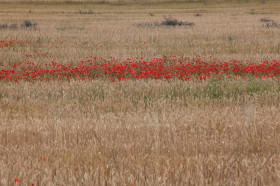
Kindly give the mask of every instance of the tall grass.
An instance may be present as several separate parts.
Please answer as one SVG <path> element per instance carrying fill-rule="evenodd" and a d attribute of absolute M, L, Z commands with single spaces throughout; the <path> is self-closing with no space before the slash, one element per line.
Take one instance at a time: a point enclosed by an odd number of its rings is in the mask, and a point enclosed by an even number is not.
<path fill-rule="evenodd" d="M 221 93 L 217 94 L 209 87 L 213 86 L 213 82 L 196 83 L 192 82 L 182 82 L 142 81 L 109 83 L 98 81 L 91 82 L 49 83 L 30 83 L 10 84 L 1 87 L 2 96 L 0 100 L 1 106 L 1 131 L 0 136 L 3 153 L 1 157 L 1 167 L 0 171 L 2 185 L 11 185 L 14 177 L 18 177 L 23 184 L 34 183 L 40 185 L 56 185 L 60 184 L 75 185 L 79 184 L 92 185 L 120 184 L 124 185 L 135 184 L 161 185 L 192 184 L 196 185 L 243 184 L 248 183 L 252 185 L 277 182 L 278 159 L 279 123 L 279 84 L 269 81 L 255 81 L 250 83 L 256 86 L 268 88 L 259 89 L 252 94 L 248 89 L 251 85 L 247 82 L 216 82 L 220 88 Z"/>
<path fill-rule="evenodd" d="M 181 81 L 177 80 L 167 81 L 146 80 L 111 82 L 98 80 L 94 81 L 73 81 L 29 82 L 0 82 L 0 185 L 107 185 L 279 185 L 279 172 L 280 92 L 279 81 L 274 79 L 246 80 Z M 188 56 L 192 57 L 198 54 L 218 57 L 220 60 L 239 59 L 248 60 L 279 59 L 279 28 L 265 28 L 259 20 L 266 16 L 279 22 L 279 2 L 266 1 L 264 5 L 256 1 L 254 3 L 220 4 L 191 3 L 155 4 L 149 6 L 138 4 L 119 6 L 111 4 L 76 4 L 61 6 L 54 5 L 0 4 L 0 24 L 20 23 L 25 20 L 33 20 L 38 24 L 36 29 L 25 30 L 5 29 L 1 30 L 0 40 L 17 40 L 10 45 L 0 48 L 0 64 L 12 64 L 23 61 L 31 61 L 38 64 L 54 61 L 58 63 L 77 63 L 88 56 L 126 58 L 140 57 L 149 58 L 167 55 Z M 164 15 L 171 15 L 181 20 L 188 20 L 195 23 L 195 27 L 141 28 L 133 26 L 138 23 L 160 21 Z M 95 14 L 78 14 L 79 10 L 92 10 Z M 204 16 L 193 16 L 198 12 Z M 255 14 L 249 14 L 253 7 Z M 20 179 L 19 183 L 15 183 L 15 178 Z"/>

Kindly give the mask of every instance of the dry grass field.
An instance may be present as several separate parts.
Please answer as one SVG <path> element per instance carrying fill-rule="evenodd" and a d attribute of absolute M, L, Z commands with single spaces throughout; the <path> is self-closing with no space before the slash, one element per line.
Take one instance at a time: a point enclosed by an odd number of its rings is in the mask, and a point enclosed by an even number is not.
<path fill-rule="evenodd" d="M 279 79 L 269 79 L 185 81 L 181 80 L 132 80 L 112 82 L 106 80 L 10 82 L 0 80 L 0 185 L 7 186 L 21 185 L 32 186 L 80 186 L 125 185 L 129 186 L 160 185 L 280 185 L 280 83 Z M 22 43 L 13 43 L 7 47 L 0 47 L 0 65 L 4 65 L 29 60 L 37 64 L 54 61 L 63 64 L 75 64 L 87 56 L 112 57 L 123 59 L 139 57 L 150 58 L 174 55 L 193 57 L 197 54 L 217 57 L 220 61 L 233 59 L 261 61 L 271 59 L 280 59 L 280 28 L 276 26 L 267 26 L 259 19 L 268 18 L 280 24 L 280 1 L 232 1 L 171 2 L 157 1 L 127 1 L 102 1 L 98 2 L 72 1 L 63 2 L 58 0 L 54 1 L 20 2 L 13 0 L 0 3 L 0 24 L 9 26 L 0 30 L 0 44 L 7 40 L 20 41 Z M 182 21 L 194 22 L 195 26 L 150 26 L 162 21 L 164 16 L 170 16 Z M 26 19 L 38 25 L 28 28 L 13 28 L 9 25 L 21 25 Z M 46 55 L 31 57 L 27 55 L 36 55 L 35 51 Z"/>

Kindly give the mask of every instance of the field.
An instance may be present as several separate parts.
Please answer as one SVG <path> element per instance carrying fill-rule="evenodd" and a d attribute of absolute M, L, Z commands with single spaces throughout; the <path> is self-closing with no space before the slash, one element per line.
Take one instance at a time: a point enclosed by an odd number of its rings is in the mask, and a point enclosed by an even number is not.
<path fill-rule="evenodd" d="M 219 1 L 210 0 L 206 1 L 105 1 L 24 1 L 13 0 L 0 2 L 0 185 L 7 186 L 21 185 L 32 186 L 57 186 L 125 185 L 129 186 L 156 185 L 280 185 L 280 179 L 280 1 L 275 0 Z M 172 27 L 169 22 L 179 24 Z"/>

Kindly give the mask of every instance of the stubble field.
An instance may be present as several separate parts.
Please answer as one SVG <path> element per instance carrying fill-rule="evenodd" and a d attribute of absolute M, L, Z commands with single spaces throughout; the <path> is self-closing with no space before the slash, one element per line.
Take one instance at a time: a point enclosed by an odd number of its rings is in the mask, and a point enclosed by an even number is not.
<path fill-rule="evenodd" d="M 155 1 L 151 2 L 81 2 L 62 2 L 57 0 L 52 2 L 22 3 L 14 1 L 0 3 L 0 179 L 0 185 L 32 185 L 36 186 L 67 185 L 126 185 L 130 186 L 145 185 L 280 185 L 280 79 L 280 18 L 280 1 L 238 1 L 172 2 Z M 194 26 L 168 26 L 160 25 L 165 18 L 194 23 Z"/>

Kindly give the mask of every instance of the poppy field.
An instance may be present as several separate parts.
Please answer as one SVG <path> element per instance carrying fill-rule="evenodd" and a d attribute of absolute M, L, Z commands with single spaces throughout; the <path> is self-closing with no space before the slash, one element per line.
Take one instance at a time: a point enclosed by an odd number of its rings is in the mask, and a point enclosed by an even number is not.
<path fill-rule="evenodd" d="M 0 186 L 51 186 L 55 185 L 84 186 L 123 185 L 127 186 L 158 185 L 279 185 L 280 159 L 280 59 L 279 22 L 280 2 L 276 0 L 224 1 L 167 1 L 163 0 L 141 1 L 117 1 L 113 0 L 97 1 L 78 1 L 72 0 L 65 2 L 61 0 L 25 1 L 12 0 L 0 3 Z"/>
<path fill-rule="evenodd" d="M 267 78 L 279 79 L 280 75 L 280 60 L 274 60 L 272 59 L 258 62 L 244 61 L 235 59 L 227 61 L 220 61 L 216 58 L 196 55 L 194 58 L 187 57 L 165 56 L 158 58 L 146 59 L 138 57 L 133 59 L 129 58 L 125 60 L 120 60 L 112 57 L 108 58 L 96 57 L 91 56 L 72 64 L 60 64 L 53 61 L 42 64 L 35 64 L 32 60 L 33 58 L 44 57 L 52 60 L 48 53 L 42 54 L 36 51 L 32 54 L 23 54 L 28 60 L 11 64 L 1 65 L 0 78 L 3 81 L 31 81 L 70 80 L 95 80 L 97 79 L 113 81 L 128 80 L 155 79 L 168 80 L 168 79 L 187 80 L 232 79 L 241 79 L 256 78 L 269 79 Z M 1 41 L 2 47 L 6 47 L 14 43 L 26 43 L 22 41 L 11 41 L 9 42 Z"/>

